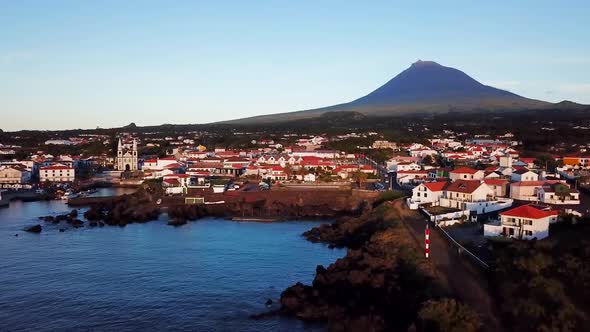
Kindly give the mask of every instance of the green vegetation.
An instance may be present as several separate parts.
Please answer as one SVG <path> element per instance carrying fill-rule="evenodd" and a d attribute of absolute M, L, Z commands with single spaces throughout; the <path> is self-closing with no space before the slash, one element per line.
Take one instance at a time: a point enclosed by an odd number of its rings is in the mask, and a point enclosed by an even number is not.
<path fill-rule="evenodd" d="M 383 193 L 379 204 L 360 218 L 344 218 L 331 225 L 322 225 L 303 234 L 310 240 L 325 242 L 337 247 L 345 246 L 350 249 L 345 257 L 338 260 L 326 268 L 319 266 L 312 286 L 295 285 L 286 290 L 281 297 L 282 311 L 295 314 L 301 319 L 315 321 L 320 320 L 328 321 L 330 330 L 341 331 L 407 331 L 415 327 L 417 331 L 476 331 L 480 325 L 478 316 L 467 307 L 451 299 L 447 299 L 448 295 L 435 281 L 434 271 L 429 263 L 420 253 L 414 240 L 400 221 L 400 210 L 388 204 L 382 203 L 403 195 L 393 192 Z"/>
<path fill-rule="evenodd" d="M 405 196 L 404 192 L 392 190 L 394 191 L 385 191 L 379 194 L 379 195 L 375 201 L 374 200 L 373 206 L 376 207 L 387 201 L 393 201 L 400 198 L 404 197 Z"/>
<path fill-rule="evenodd" d="M 444 298 L 439 300 L 431 300 L 424 303 L 418 314 L 418 331 L 430 332 L 431 331 L 448 331 L 465 332 L 478 331 L 481 325 L 481 323 L 477 315 L 473 310 L 453 299 Z"/>
<path fill-rule="evenodd" d="M 586 220 L 579 222 L 568 220 L 552 226 L 550 230 L 551 237 L 541 241 L 513 241 L 507 242 L 493 241 L 494 249 L 498 254 L 492 274 L 492 279 L 496 295 L 499 301 L 503 316 L 508 326 L 512 326 L 514 331 L 586 331 L 590 330 L 590 275 L 590 222 Z"/>

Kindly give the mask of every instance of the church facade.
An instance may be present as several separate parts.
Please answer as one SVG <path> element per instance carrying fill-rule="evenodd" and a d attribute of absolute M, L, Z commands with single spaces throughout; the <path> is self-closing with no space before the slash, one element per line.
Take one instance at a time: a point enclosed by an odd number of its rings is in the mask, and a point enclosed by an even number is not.
<path fill-rule="evenodd" d="M 124 144 L 119 138 L 117 153 L 116 164 L 117 170 L 122 171 L 138 171 L 138 155 L 137 142 L 135 138 L 131 144 Z"/>

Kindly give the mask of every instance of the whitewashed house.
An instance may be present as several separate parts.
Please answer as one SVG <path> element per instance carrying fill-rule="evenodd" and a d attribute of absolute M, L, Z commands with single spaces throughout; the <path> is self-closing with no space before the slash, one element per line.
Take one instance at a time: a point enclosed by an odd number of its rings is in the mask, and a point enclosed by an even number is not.
<path fill-rule="evenodd" d="M 408 201 L 408 205 L 413 209 L 417 209 L 419 205 L 423 204 L 430 203 L 434 205 L 439 205 L 439 200 L 444 194 L 444 189 L 448 182 L 426 182 L 420 184 L 412 189 L 412 197 Z"/>
<path fill-rule="evenodd" d="M 537 181 L 539 180 L 539 176 L 538 174 L 527 169 L 518 169 L 520 170 L 513 171 L 511 175 L 511 179 L 513 182 L 528 181 Z"/>
<path fill-rule="evenodd" d="M 460 167 L 462 168 L 455 169 L 449 172 L 449 177 L 452 181 L 459 180 L 480 180 L 484 179 L 486 173 L 482 170 L 476 170 L 471 168 L 465 167 Z"/>
<path fill-rule="evenodd" d="M 75 179 L 75 171 L 73 167 L 58 164 L 56 165 L 48 166 L 40 168 L 39 175 L 41 183 L 46 182 L 73 182 Z"/>
<path fill-rule="evenodd" d="M 542 239 L 549 236 L 549 225 L 557 221 L 558 217 L 558 211 L 543 207 L 538 207 L 530 205 L 525 205 L 500 213 L 500 220 L 495 222 L 484 225 L 484 236 L 503 236 L 520 239 Z"/>
<path fill-rule="evenodd" d="M 537 195 L 538 201 L 544 203 L 548 204 L 565 205 L 563 204 L 571 205 L 575 205 L 580 204 L 580 199 L 578 190 L 574 188 L 570 188 L 568 184 L 562 183 L 554 183 L 556 184 L 545 185 L 537 189 Z"/>
<path fill-rule="evenodd" d="M 494 190 L 482 181 L 474 180 L 457 180 L 448 185 L 445 189 L 444 196 L 439 199 L 440 206 L 465 210 L 469 210 L 477 214 L 481 214 L 495 211 L 512 206 L 512 200 L 505 198 L 497 198 Z"/>

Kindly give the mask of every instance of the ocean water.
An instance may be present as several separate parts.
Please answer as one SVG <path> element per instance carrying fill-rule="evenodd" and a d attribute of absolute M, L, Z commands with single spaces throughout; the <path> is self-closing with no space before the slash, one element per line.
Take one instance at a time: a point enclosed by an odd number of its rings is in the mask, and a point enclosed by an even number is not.
<path fill-rule="evenodd" d="M 69 209 L 60 201 L 26 203 L 12 202 L 10 208 L 0 209 L 0 331 L 280 331 L 321 331 L 321 326 L 308 325 L 294 319 L 275 316 L 260 320 L 249 319 L 250 315 L 268 311 L 264 303 L 271 298 L 274 302 L 270 309 L 277 309 L 280 293 L 295 282 L 311 283 L 317 264 L 327 265 L 346 254 L 344 250 L 330 249 L 323 245 L 309 243 L 300 234 L 319 223 L 301 221 L 277 223 L 241 223 L 217 219 L 204 219 L 176 228 L 166 225 L 166 217 L 144 224 L 131 224 L 124 228 L 116 227 L 69 229 L 59 233 L 59 226 L 37 220 L 38 216 L 65 212 Z M 30 234 L 22 231 L 24 227 L 40 222 L 44 227 L 42 234 Z"/>

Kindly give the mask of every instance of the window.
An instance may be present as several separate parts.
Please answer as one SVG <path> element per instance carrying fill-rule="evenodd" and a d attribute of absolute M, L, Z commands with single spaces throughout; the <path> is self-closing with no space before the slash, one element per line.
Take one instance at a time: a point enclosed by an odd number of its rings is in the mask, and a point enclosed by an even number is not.
<path fill-rule="evenodd" d="M 426 198 L 427 197 L 427 193 L 424 193 L 424 197 Z"/>

